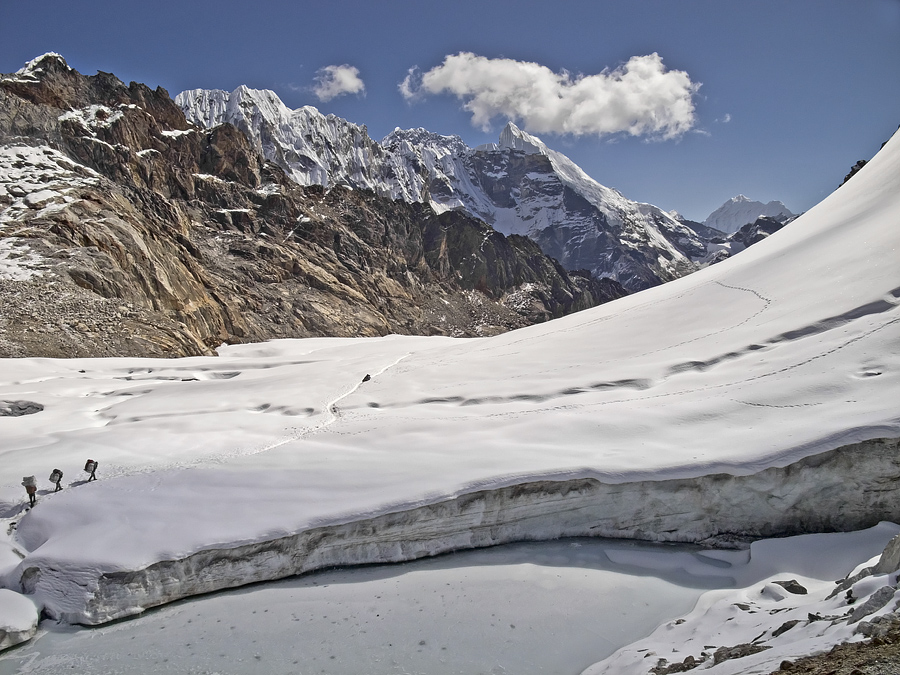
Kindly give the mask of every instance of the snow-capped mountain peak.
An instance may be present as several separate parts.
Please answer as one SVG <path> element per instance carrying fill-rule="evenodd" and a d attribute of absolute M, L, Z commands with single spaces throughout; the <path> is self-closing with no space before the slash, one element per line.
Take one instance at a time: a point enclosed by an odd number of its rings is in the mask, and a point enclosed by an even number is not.
<path fill-rule="evenodd" d="M 372 171 L 381 164 L 382 149 L 369 137 L 365 125 L 356 125 L 333 115 L 324 115 L 311 105 L 291 110 L 271 90 L 255 90 L 242 85 L 230 93 L 219 90 L 188 90 L 178 95 L 175 100 L 185 113 L 188 120 L 202 127 L 209 127 L 228 122 L 242 130 L 267 159 L 281 166 L 292 180 L 302 185 L 319 184 L 329 187 L 338 184 L 380 191 L 381 181 Z"/>
<path fill-rule="evenodd" d="M 770 217 L 783 222 L 795 216 L 781 201 L 771 201 L 767 203 L 752 200 L 740 193 L 727 201 L 707 217 L 703 224 L 729 234 L 735 232 L 745 225 L 753 222 L 761 216 Z"/>
<path fill-rule="evenodd" d="M 23 82 L 32 83 L 40 80 L 41 75 L 45 73 L 48 67 L 52 68 L 56 67 L 66 71 L 72 70 L 62 56 L 55 52 L 48 52 L 31 60 L 13 74 L 9 75 L 3 76 L 3 80 L 9 82 Z"/>
<path fill-rule="evenodd" d="M 499 149 L 511 149 L 523 151 L 527 154 L 548 154 L 548 147 L 538 138 L 520 129 L 510 120 L 501 132 L 499 139 Z"/>
<path fill-rule="evenodd" d="M 16 75 L 31 75 L 34 73 L 41 72 L 44 66 L 49 61 L 55 61 L 62 65 L 67 69 L 70 69 L 63 56 L 55 52 L 48 52 L 33 59 L 20 69 L 16 71 Z"/>
<path fill-rule="evenodd" d="M 445 136 L 422 129 L 395 129 L 379 143 L 369 137 L 366 128 L 307 106 L 291 111 L 274 92 L 238 87 L 234 92 L 190 90 L 175 97 L 190 121 L 207 128 L 228 121 L 244 131 L 267 159 L 278 164 L 298 184 L 342 185 L 371 190 L 394 199 L 430 204 L 435 211 L 462 210 L 488 223 L 503 234 L 525 234 L 539 243 L 545 253 L 558 259 L 568 269 L 588 269 L 597 277 L 612 277 L 631 290 L 639 290 L 695 270 L 691 257 L 704 250 L 694 233 L 653 205 L 639 204 L 594 180 L 565 155 L 549 148 L 543 141 L 509 122 L 500 133 L 499 142 L 472 149 L 458 136 Z"/>

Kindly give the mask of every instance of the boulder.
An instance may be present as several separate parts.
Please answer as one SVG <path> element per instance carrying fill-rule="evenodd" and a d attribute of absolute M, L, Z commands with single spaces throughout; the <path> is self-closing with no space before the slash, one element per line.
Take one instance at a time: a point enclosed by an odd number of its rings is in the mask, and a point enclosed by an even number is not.
<path fill-rule="evenodd" d="M 874 574 L 889 574 L 894 572 L 900 570 L 900 535 L 897 535 L 888 543 L 873 571 Z"/>

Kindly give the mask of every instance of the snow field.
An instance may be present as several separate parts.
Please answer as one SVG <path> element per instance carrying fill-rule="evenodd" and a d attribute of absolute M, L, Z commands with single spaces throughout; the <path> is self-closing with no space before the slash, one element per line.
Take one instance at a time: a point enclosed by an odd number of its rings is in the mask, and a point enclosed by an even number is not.
<path fill-rule="evenodd" d="M 858 443 L 854 451 L 863 465 L 877 439 L 900 437 L 900 139 L 893 140 L 839 191 L 774 235 L 723 264 L 586 312 L 485 340 L 391 337 L 364 340 L 312 340 L 223 347 L 217 359 L 9 360 L 0 367 L 0 400 L 38 401 L 44 411 L 23 417 L 0 417 L 0 517 L 10 548 L 25 558 L 3 557 L 4 585 L 28 591 L 52 615 L 69 618 L 95 615 L 100 621 L 140 612 L 157 601 L 174 601 L 187 589 L 198 593 L 302 570 L 311 551 L 331 564 L 397 560 L 493 542 L 489 527 L 476 532 L 478 503 L 471 493 L 482 491 L 492 498 L 519 485 L 547 481 L 568 492 L 566 481 L 593 479 L 608 487 L 679 479 L 700 483 L 714 473 L 753 477 L 807 459 L 800 487 L 816 484 L 817 456 Z M 504 536 L 526 539 L 559 536 L 553 511 L 526 500 L 534 519 L 510 520 Z M 357 541 L 343 560 L 338 549 L 277 548 L 293 536 L 300 543 L 313 527 L 340 536 L 349 531 Z M 792 494 L 808 507 L 833 516 L 830 528 L 855 527 L 856 520 L 843 520 L 843 502 Z M 254 553 L 245 565 L 204 566 L 202 584 L 178 586 L 193 575 L 191 560 L 233 560 L 239 548 Z M 37 507 L 24 514 L 21 476 L 37 474 L 42 486 Z M 170 568 L 189 572 L 148 588 L 153 602 L 146 603 L 138 581 Z M 889 506 L 898 484 L 895 461 L 881 477 L 887 487 L 877 494 Z M 54 466 L 65 471 L 65 491 L 50 495 L 45 477 Z M 404 539 L 408 522 L 424 527 L 435 539 L 426 545 Z M 84 486 L 81 468 L 88 457 L 99 460 L 101 480 Z M 667 506 L 697 516 L 697 502 L 671 500 Z M 843 476 L 849 488 L 860 478 L 850 461 Z M 367 531 L 368 520 L 396 529 Z M 642 536 L 664 537 L 650 526 Z M 769 500 L 774 510 L 792 503 Z"/>

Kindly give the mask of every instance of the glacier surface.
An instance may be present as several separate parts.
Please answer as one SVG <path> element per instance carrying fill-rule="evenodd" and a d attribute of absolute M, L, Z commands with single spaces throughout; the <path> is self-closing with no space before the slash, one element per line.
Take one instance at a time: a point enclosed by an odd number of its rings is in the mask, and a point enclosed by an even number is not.
<path fill-rule="evenodd" d="M 900 206 L 900 137 L 894 137 L 855 178 L 793 223 L 736 257 L 687 277 L 594 309 L 496 337 L 466 340 L 393 336 L 375 339 L 320 339 L 222 347 L 219 356 L 172 360 L 135 359 L 9 360 L 0 371 L 0 399 L 37 401 L 45 408 L 34 415 L 0 418 L 0 512 L 16 557 L 2 557 L 4 585 L 27 593 L 52 616 L 88 623 L 108 621 L 190 594 L 337 564 L 402 560 L 465 547 L 579 534 L 694 541 L 865 527 L 877 519 L 896 520 L 900 376 L 900 263 L 896 222 Z M 45 481 L 35 508 L 25 513 L 21 476 L 44 475 L 43 467 L 64 469 L 66 489 L 54 495 Z M 87 456 L 100 461 L 99 482 L 77 479 Z"/>

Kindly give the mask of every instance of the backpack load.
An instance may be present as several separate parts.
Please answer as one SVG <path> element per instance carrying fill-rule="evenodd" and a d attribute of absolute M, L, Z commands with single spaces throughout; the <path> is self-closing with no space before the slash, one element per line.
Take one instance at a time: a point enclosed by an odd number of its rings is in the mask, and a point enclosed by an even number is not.
<path fill-rule="evenodd" d="M 84 467 L 84 472 L 92 473 L 96 468 L 97 464 L 93 459 L 88 459 Z"/>
<path fill-rule="evenodd" d="M 62 471 L 58 469 L 54 469 L 50 475 L 49 481 L 53 483 L 59 483 L 62 479 L 63 475 Z"/>
<path fill-rule="evenodd" d="M 36 476 L 27 476 L 22 479 L 22 485 L 26 487 L 37 487 Z"/>

